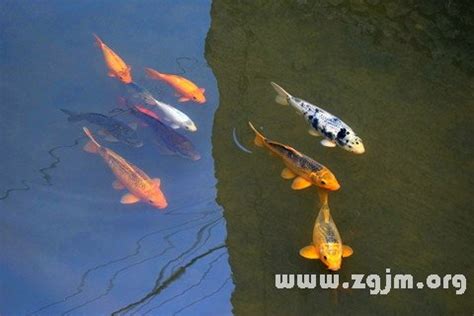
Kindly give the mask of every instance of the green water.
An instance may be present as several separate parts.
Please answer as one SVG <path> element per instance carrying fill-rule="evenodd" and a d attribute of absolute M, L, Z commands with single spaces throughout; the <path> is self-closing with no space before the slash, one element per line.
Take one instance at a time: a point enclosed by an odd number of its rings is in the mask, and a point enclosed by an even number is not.
<path fill-rule="evenodd" d="M 343 1 L 223 1 L 215 0 L 212 9 L 212 21 L 206 44 L 206 57 L 217 78 L 220 100 L 213 127 L 213 153 L 218 181 L 218 202 L 224 207 L 228 233 L 227 240 L 235 290 L 232 299 L 235 314 L 240 315 L 266 314 L 271 315 L 399 313 L 472 314 L 474 303 L 472 297 L 474 222 L 472 215 L 473 141 L 473 12 L 468 5 L 458 1 Z M 300 258 L 297 251 L 310 242 L 315 216 L 316 197 L 314 190 L 292 191 L 289 183 L 278 176 L 284 164 L 252 144 L 252 134 L 247 125 L 248 120 L 262 128 L 267 137 L 291 145 L 332 169 L 341 184 L 341 190 L 330 195 L 331 210 L 344 242 L 354 248 L 354 255 L 344 261 L 340 274 L 342 279 L 349 280 L 352 273 L 385 273 L 385 268 L 391 268 L 392 273 L 412 273 L 417 281 L 431 274 L 462 273 L 468 278 L 465 295 L 455 296 L 454 289 L 393 291 L 386 296 L 370 296 L 366 290 L 275 290 L 274 273 L 327 273 L 322 264 Z M 269 81 L 275 81 L 293 94 L 321 106 L 345 120 L 364 140 L 366 154 L 358 156 L 337 148 L 329 149 L 321 146 L 318 139 L 308 135 L 305 121 L 288 107 L 276 104 Z M 242 142 L 253 154 L 242 152 L 232 141 L 232 131 L 235 126 Z"/>

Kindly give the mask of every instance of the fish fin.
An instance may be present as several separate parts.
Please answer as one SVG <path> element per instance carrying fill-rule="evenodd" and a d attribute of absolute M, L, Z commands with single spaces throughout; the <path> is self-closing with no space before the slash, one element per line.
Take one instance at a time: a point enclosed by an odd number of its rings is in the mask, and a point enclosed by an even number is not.
<path fill-rule="evenodd" d="M 316 137 L 320 137 L 322 135 L 314 129 L 312 128 L 311 127 L 308 131 L 309 134 Z"/>
<path fill-rule="evenodd" d="M 116 77 L 116 74 L 114 72 L 110 71 L 108 73 L 109 78 L 110 77 Z"/>
<path fill-rule="evenodd" d="M 311 182 L 299 176 L 295 178 L 291 186 L 292 189 L 295 190 L 301 190 L 311 186 Z"/>
<path fill-rule="evenodd" d="M 322 145 L 326 147 L 330 147 L 331 148 L 336 146 L 336 144 L 332 141 L 325 139 L 324 139 L 320 142 L 321 144 Z"/>
<path fill-rule="evenodd" d="M 179 129 L 180 127 L 180 126 L 176 124 L 172 124 L 169 126 L 173 129 Z"/>
<path fill-rule="evenodd" d="M 296 174 L 294 172 L 287 168 L 284 168 L 281 173 L 281 177 L 284 179 L 292 179 L 296 177 Z"/>
<path fill-rule="evenodd" d="M 96 44 L 100 47 L 102 47 L 103 43 L 101 39 L 94 33 L 91 34 L 95 37 Z"/>
<path fill-rule="evenodd" d="M 111 142 L 118 142 L 118 139 L 115 137 L 109 134 L 106 134 L 104 138 L 106 141 Z"/>
<path fill-rule="evenodd" d="M 125 187 L 118 179 L 116 180 L 112 183 L 112 187 L 116 190 L 121 190 L 125 189 Z"/>
<path fill-rule="evenodd" d="M 318 187 L 318 193 L 322 207 L 323 206 L 328 204 L 328 191 L 325 189 L 321 189 L 323 188 Z"/>
<path fill-rule="evenodd" d="M 151 68 L 145 68 L 145 72 L 150 78 L 157 79 L 162 79 L 162 74 L 159 72 Z"/>
<path fill-rule="evenodd" d="M 353 250 L 350 246 L 344 245 L 342 247 L 342 257 L 348 257 L 352 255 L 353 254 Z"/>
<path fill-rule="evenodd" d="M 133 123 L 129 123 L 128 126 L 134 130 L 137 130 L 138 126 L 137 122 L 131 122 Z"/>
<path fill-rule="evenodd" d="M 87 127 L 83 127 L 83 130 L 84 132 L 87 136 L 97 148 L 96 151 L 96 153 L 101 146 L 95 139 L 90 131 Z M 84 149 L 87 151 L 85 148 Z M 87 144 L 86 145 L 87 147 Z"/>
<path fill-rule="evenodd" d="M 98 148 L 92 141 L 88 141 L 83 147 L 83 150 L 90 153 L 94 153 L 94 154 L 98 152 Z"/>
<path fill-rule="evenodd" d="M 177 100 L 180 102 L 186 102 L 190 100 L 189 98 L 185 97 L 181 97 Z"/>
<path fill-rule="evenodd" d="M 314 245 L 310 245 L 300 249 L 299 254 L 303 257 L 307 259 L 319 259 L 319 255 L 317 250 L 315 246 Z"/>
<path fill-rule="evenodd" d="M 254 141 L 255 145 L 259 147 L 263 147 L 264 146 L 265 138 L 261 133 L 257 131 L 257 130 L 250 121 L 248 123 L 251 128 L 254 132 L 255 133 L 255 137 Z"/>
<path fill-rule="evenodd" d="M 140 202 L 140 198 L 137 197 L 131 193 L 126 193 L 128 194 L 123 195 L 120 202 L 123 204 L 133 204 L 138 202 L 139 200 Z"/>
<path fill-rule="evenodd" d="M 320 212 L 322 212 L 324 223 L 329 223 L 331 218 L 330 211 L 328 204 L 327 203 L 322 205 Z"/>
<path fill-rule="evenodd" d="M 207 90 L 204 88 L 199 88 L 199 90 L 203 93 Z"/>
<path fill-rule="evenodd" d="M 288 99 L 292 96 L 281 87 L 277 84 L 273 82 L 271 82 L 271 84 L 274 89 L 277 93 L 277 95 L 275 99 L 276 102 L 282 105 L 289 105 Z"/>
<path fill-rule="evenodd" d="M 151 182 L 157 185 L 157 187 L 160 187 L 161 186 L 161 182 L 160 178 L 153 178 L 152 180 L 151 178 Z"/>

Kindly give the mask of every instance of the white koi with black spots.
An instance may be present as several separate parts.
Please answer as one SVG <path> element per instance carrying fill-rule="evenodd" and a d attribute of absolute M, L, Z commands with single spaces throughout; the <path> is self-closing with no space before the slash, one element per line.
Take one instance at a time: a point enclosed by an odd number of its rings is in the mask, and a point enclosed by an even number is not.
<path fill-rule="evenodd" d="M 321 136 L 324 138 L 321 142 L 322 145 L 328 147 L 334 147 L 337 145 L 346 150 L 358 154 L 366 152 L 362 141 L 349 126 L 336 116 L 304 100 L 292 96 L 281 87 L 272 81 L 271 84 L 277 93 L 276 100 L 277 103 L 285 105 L 290 105 L 296 109 L 301 114 L 302 114 L 311 126 L 309 133 L 314 136 Z"/>

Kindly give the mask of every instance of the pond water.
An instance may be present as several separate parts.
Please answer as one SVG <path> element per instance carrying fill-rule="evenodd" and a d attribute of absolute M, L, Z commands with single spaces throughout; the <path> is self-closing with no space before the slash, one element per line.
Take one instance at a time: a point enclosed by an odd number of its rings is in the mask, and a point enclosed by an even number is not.
<path fill-rule="evenodd" d="M 128 1 L 32 2 L 2 1 L 1 113 L 0 118 L 2 149 L 0 218 L 1 228 L 0 311 L 1 315 L 75 315 L 132 314 L 187 314 L 217 312 L 228 315 L 231 311 L 230 296 L 233 289 L 225 244 L 226 232 L 222 209 L 217 203 L 211 141 L 213 117 L 219 98 L 215 78 L 204 57 L 205 38 L 210 24 L 210 1 L 193 2 L 153 1 L 132 3 Z M 96 34 L 131 66 L 134 80 L 161 100 L 173 104 L 192 118 L 198 127 L 197 133 L 180 132 L 191 140 L 202 158 L 196 162 L 176 156 L 162 155 L 146 128 L 139 127 L 138 132 L 144 143 L 142 148 L 133 148 L 123 144 L 102 142 L 153 177 L 161 178 L 161 187 L 168 200 L 168 208 L 162 212 L 144 203 L 120 205 L 121 193 L 110 186 L 115 177 L 101 159 L 82 150 L 85 140 L 81 127 L 86 124 L 96 133 L 97 128 L 85 122 L 70 123 L 60 109 L 107 114 L 117 108 L 123 85 L 117 80 L 108 77 L 101 50 L 96 46 L 92 32 Z M 165 72 L 181 74 L 206 88 L 207 104 L 179 103 L 172 90 L 162 83 L 148 79 L 143 67 L 151 67 Z M 137 121 L 132 115 L 120 114 L 115 118 L 128 122 Z"/>
<path fill-rule="evenodd" d="M 347 0 L 297 1 L 87 1 L 70 2 L 54 1 L 0 1 L 0 123 L 3 160 L 0 168 L 0 315 L 171 315 L 178 314 L 218 315 L 393 314 L 397 313 L 472 314 L 474 307 L 472 296 L 474 221 L 472 216 L 474 63 L 473 56 L 474 13 L 468 1 L 410 1 Z M 120 205 L 121 192 L 111 188 L 115 177 L 99 156 L 84 152 L 83 126 L 96 127 L 85 122 L 71 123 L 60 109 L 108 114 L 126 122 L 136 122 L 136 117 L 119 111 L 124 84 L 108 76 L 101 51 L 94 43 L 94 32 L 132 67 L 133 80 L 162 101 L 170 103 L 190 116 L 198 127 L 197 133 L 177 130 L 191 140 L 202 158 L 196 161 L 160 153 L 148 128 L 139 125 L 138 132 L 145 145 L 139 148 L 99 140 L 153 177 L 158 177 L 169 206 L 161 211 L 143 203 Z M 370 296 L 368 290 L 276 290 L 275 273 L 329 273 L 320 262 L 300 258 L 298 250 L 309 244 L 318 209 L 315 188 L 293 192 L 288 181 L 279 178 L 283 163 L 255 145 L 247 121 L 252 121 L 267 137 L 292 146 L 327 166 L 337 176 L 342 189 L 329 195 L 330 211 L 345 244 L 352 246 L 355 254 L 343 260 L 339 278 L 349 281 L 352 273 L 409 273 L 420 281 L 430 274 L 465 274 L 468 286 L 464 295 L 456 295 L 454 289 L 392 290 L 387 296 Z M 277 82 L 294 95 L 323 107 L 350 124 L 364 141 L 366 154 L 360 155 L 321 146 L 318 138 L 308 135 L 306 122 L 291 109 L 276 103 L 271 81 Z M 206 89 L 206 104 L 179 103 L 171 88 L 144 75 L 144 66 L 183 75 Z"/>

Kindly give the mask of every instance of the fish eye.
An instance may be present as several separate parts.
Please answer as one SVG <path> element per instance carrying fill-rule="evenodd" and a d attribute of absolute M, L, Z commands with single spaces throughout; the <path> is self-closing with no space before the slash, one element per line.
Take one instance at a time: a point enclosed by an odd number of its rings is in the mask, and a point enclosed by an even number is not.
<path fill-rule="evenodd" d="M 327 256 L 322 257 L 325 259 L 323 260 L 327 260 Z"/>
<path fill-rule="evenodd" d="M 326 185 L 326 182 L 323 180 L 322 179 L 320 183 L 323 185 Z"/>
<path fill-rule="evenodd" d="M 149 200 L 148 199 L 149 203 L 153 203 L 154 201 L 150 199 Z"/>

